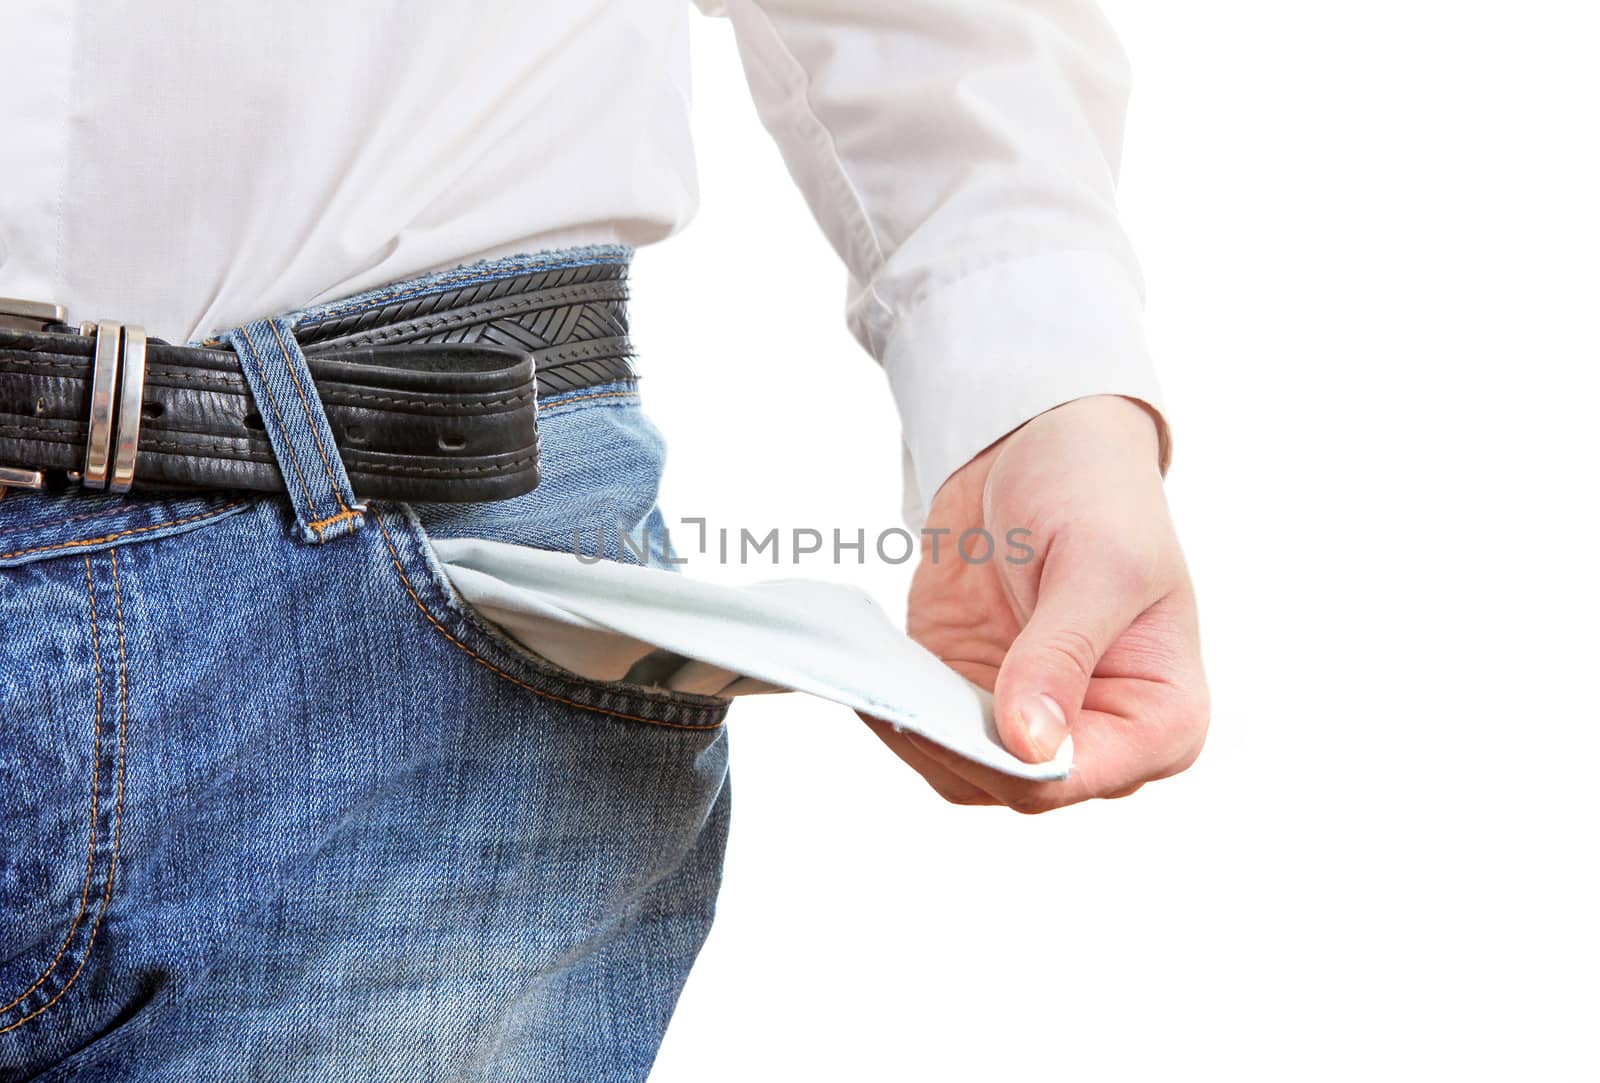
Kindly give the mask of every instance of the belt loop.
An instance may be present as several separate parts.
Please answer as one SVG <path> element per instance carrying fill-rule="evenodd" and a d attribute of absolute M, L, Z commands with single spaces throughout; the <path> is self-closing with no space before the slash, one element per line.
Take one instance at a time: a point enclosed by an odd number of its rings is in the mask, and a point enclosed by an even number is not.
<path fill-rule="evenodd" d="M 365 508 L 356 501 L 321 402 L 289 319 L 255 320 L 229 333 L 226 338 L 237 354 L 296 514 L 296 533 L 303 541 L 319 544 L 351 533 L 362 525 Z"/>

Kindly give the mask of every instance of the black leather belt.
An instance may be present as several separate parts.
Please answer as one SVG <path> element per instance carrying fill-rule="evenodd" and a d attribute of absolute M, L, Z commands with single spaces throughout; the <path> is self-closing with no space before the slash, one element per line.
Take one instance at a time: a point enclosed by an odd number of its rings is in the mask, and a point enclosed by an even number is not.
<path fill-rule="evenodd" d="M 626 263 L 616 262 L 533 270 L 513 277 L 408 295 L 403 301 L 318 310 L 294 327 L 353 488 L 358 497 L 421 501 L 486 501 L 521 495 L 539 483 L 535 398 L 635 378 L 625 312 Z M 283 491 L 283 481 L 235 353 L 218 343 L 190 347 L 147 340 L 134 448 L 126 457 L 132 478 L 112 488 L 205 488 Z M 92 412 L 110 410 L 108 389 L 95 387 L 97 343 L 105 347 L 95 325 L 68 326 L 56 306 L 0 300 L 0 488 L 81 481 L 97 453 L 90 438 L 110 431 L 109 421 Z M 106 482 L 111 452 L 102 446 L 88 471 L 92 482 Z M 131 402 L 122 405 L 118 433 L 126 432 Z"/>

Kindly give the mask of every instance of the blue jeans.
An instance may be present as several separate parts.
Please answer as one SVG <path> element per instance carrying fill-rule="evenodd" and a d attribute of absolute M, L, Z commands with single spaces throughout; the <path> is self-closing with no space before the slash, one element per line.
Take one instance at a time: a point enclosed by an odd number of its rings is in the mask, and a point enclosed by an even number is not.
<path fill-rule="evenodd" d="M 265 418 L 287 477 L 291 447 L 307 465 L 304 491 L 279 497 L 230 493 L 151 497 L 11 492 L 0 512 L 0 1080 L 642 1080 L 712 917 L 729 815 L 722 700 L 585 680 L 522 650 L 463 607 L 430 551 L 429 533 L 569 548 L 575 523 L 651 523 L 663 450 L 630 385 L 572 393 L 540 405 L 544 483 L 526 498 L 480 505 L 355 504 L 335 455 L 324 480 L 315 401 Z M 264 345 L 266 385 L 294 368 L 292 324 L 282 349 Z"/>

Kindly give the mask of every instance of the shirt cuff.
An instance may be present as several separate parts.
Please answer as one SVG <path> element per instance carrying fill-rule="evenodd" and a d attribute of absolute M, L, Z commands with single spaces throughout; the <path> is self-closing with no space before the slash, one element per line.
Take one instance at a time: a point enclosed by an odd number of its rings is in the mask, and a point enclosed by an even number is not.
<path fill-rule="evenodd" d="M 1144 403 L 1157 424 L 1162 472 L 1170 461 L 1170 433 L 1162 412 L 1159 389 L 1142 329 L 1142 300 L 1136 284 L 1119 262 L 1098 252 L 1072 251 L 1021 257 L 970 272 L 933 290 L 897 323 L 884 348 L 883 363 L 901 418 L 906 461 L 904 517 L 915 529 L 925 520 L 928 504 L 944 481 L 979 452 L 1027 421 L 1057 405 L 1092 395 L 1115 394 Z"/>

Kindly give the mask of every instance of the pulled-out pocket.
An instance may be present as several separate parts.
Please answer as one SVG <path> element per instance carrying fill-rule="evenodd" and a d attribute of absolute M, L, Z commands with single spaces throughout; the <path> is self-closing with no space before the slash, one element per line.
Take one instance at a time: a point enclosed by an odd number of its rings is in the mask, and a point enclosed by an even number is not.
<path fill-rule="evenodd" d="M 464 663 L 481 666 L 533 695 L 617 719 L 684 729 L 715 729 L 723 723 L 729 701 L 724 697 L 672 690 L 631 681 L 590 678 L 559 665 L 504 632 L 462 597 L 437 557 L 433 544 L 415 514 L 403 505 L 374 506 L 372 516 L 398 581 L 401 606 L 413 608 L 437 633 L 459 651 Z"/>

